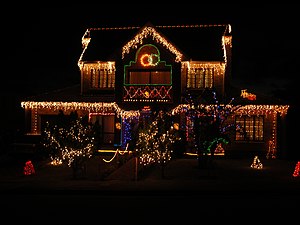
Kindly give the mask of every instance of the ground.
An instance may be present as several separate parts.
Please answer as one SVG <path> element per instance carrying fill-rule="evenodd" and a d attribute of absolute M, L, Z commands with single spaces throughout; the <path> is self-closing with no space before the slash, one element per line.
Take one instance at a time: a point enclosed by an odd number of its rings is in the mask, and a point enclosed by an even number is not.
<path fill-rule="evenodd" d="M 13 221 L 31 224 L 58 224 L 56 223 L 85 224 L 97 223 L 114 224 L 118 223 L 127 224 L 131 223 L 146 224 L 162 223 L 169 224 L 198 224 L 204 219 L 213 222 L 221 222 L 240 223 L 241 216 L 245 222 L 287 222 L 298 219 L 299 208 L 297 206 L 300 199 L 300 177 L 293 177 L 294 172 L 297 161 L 293 160 L 267 159 L 260 159 L 263 169 L 250 168 L 254 159 L 233 159 L 219 158 L 215 159 L 209 168 L 200 168 L 197 159 L 193 158 L 173 159 L 165 169 L 165 177 L 162 179 L 160 167 L 150 168 L 144 175 L 134 179 L 134 164 L 127 166 L 123 165 L 119 170 L 104 179 L 97 176 L 99 167 L 87 168 L 87 176 L 83 179 L 73 179 L 71 169 L 66 167 L 54 167 L 44 162 L 35 165 L 35 174 L 27 176 L 23 174 L 23 164 L 8 165 L 3 163 L 0 169 L 1 184 L 0 188 L 2 203 L 5 209 L 3 215 Z M 124 176 L 125 172 L 132 173 L 132 176 Z M 97 162 L 98 158 L 93 165 L 97 166 Z"/>

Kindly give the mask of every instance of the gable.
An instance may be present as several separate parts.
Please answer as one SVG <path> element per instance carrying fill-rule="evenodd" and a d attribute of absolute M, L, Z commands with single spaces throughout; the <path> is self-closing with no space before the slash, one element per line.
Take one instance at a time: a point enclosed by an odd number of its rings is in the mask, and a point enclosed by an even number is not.
<path fill-rule="evenodd" d="M 132 39 L 123 46 L 122 51 L 122 58 L 124 58 L 124 55 L 129 53 L 132 49 L 135 49 L 142 45 L 145 38 L 152 37 L 153 40 L 157 43 L 162 45 L 168 50 L 176 56 L 175 59 L 176 62 L 180 62 L 182 60 L 183 54 L 169 41 L 158 32 L 157 32 L 155 28 L 151 26 L 146 26 L 142 29 L 141 29 L 139 33 L 135 35 Z"/>

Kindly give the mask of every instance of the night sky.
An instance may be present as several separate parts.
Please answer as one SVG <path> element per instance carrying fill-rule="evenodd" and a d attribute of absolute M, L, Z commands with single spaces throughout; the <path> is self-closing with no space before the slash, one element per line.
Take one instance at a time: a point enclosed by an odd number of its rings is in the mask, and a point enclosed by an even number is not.
<path fill-rule="evenodd" d="M 6 70 L 9 75 L 5 76 L 11 88 L 6 90 L 21 95 L 31 95 L 60 87 L 81 81 L 77 62 L 82 50 L 81 45 L 81 38 L 87 28 L 92 27 L 137 26 L 142 26 L 149 21 L 156 25 L 205 24 L 231 24 L 233 35 L 233 77 L 242 85 L 250 88 L 254 86 L 262 91 L 272 91 L 290 86 L 289 80 L 295 78 L 300 47 L 297 42 L 297 5 L 276 5 L 272 4 L 256 6 L 248 5 L 222 5 L 206 4 L 191 8 L 187 6 L 177 5 L 173 6 L 143 5 L 136 6 L 120 5 L 83 4 L 57 8 L 45 7 L 8 9 L 11 16 L 3 21 L 10 21 L 1 28 L 5 31 L 3 43 L 4 51 L 4 58 L 3 65 L 7 65 Z"/>
<path fill-rule="evenodd" d="M 243 88 L 268 94 L 281 98 L 292 104 L 297 104 L 299 99 L 296 80 L 298 75 L 298 63 L 300 59 L 299 53 L 300 47 L 298 43 L 298 5 L 282 5 L 278 4 L 256 5 L 202 4 L 192 7 L 188 5 L 160 5 L 156 2 L 143 5 L 117 4 L 110 5 L 94 4 L 69 5 L 68 7 L 44 7 L 24 5 L 17 8 L 8 6 L 6 13 L 1 15 L 2 25 L 2 74 L 3 84 L 0 92 L 2 101 L 14 108 L 14 104 L 8 103 L 9 98 L 21 99 L 25 97 L 67 86 L 80 82 L 80 74 L 77 62 L 82 51 L 81 38 L 88 27 L 143 26 L 147 21 L 155 25 L 213 24 L 231 24 L 233 37 L 232 75 L 235 83 Z"/>

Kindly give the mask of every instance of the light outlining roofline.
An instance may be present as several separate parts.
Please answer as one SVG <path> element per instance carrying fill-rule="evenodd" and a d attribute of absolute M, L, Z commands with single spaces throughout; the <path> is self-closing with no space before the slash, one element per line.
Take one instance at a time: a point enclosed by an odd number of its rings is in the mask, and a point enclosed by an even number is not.
<path fill-rule="evenodd" d="M 77 64 L 80 69 L 82 68 L 84 63 L 82 60 L 84 54 L 89 44 L 91 39 L 90 35 L 90 31 L 101 30 L 122 30 L 139 29 L 142 27 L 138 26 L 131 26 L 129 27 L 111 27 L 93 28 L 89 28 L 87 29 L 82 37 L 82 44 L 83 48 L 82 53 L 81 53 Z M 222 43 L 224 51 L 224 59 L 226 63 L 226 54 L 224 45 L 227 43 L 224 39 L 225 34 L 227 33 L 231 33 L 231 25 L 229 24 L 198 24 L 194 25 L 159 25 L 154 27 L 161 28 L 200 28 L 221 27 L 225 27 L 224 34 L 222 39 Z M 157 33 L 158 35 L 156 36 L 157 40 L 163 41 L 163 42 L 169 49 L 172 52 L 176 55 L 176 61 L 181 61 L 182 57 L 182 53 L 179 52 L 174 46 L 167 42 L 166 41 L 162 36 Z M 132 43 L 128 42 L 124 47 L 123 45 L 122 58 L 125 53 L 129 51 L 132 44 L 133 45 L 137 43 Z M 138 38 L 137 34 L 136 37 Z"/>
<path fill-rule="evenodd" d="M 116 112 L 118 116 L 124 117 L 133 116 L 139 116 L 139 110 L 131 110 L 127 111 L 120 108 L 116 102 L 50 102 L 42 101 L 44 102 L 26 101 L 21 102 L 21 107 L 27 109 L 37 109 L 70 110 L 86 110 L 95 112 L 112 110 Z M 267 114 L 276 112 L 282 115 L 286 115 L 290 105 L 245 105 L 243 106 L 238 106 L 238 110 L 237 108 L 236 113 L 238 115 L 246 114 L 248 115 L 255 114 Z M 173 115 L 178 113 L 183 110 L 189 109 L 192 106 L 188 104 L 180 104 L 171 110 Z M 209 109 L 216 105 L 214 105 L 199 104 L 199 107 Z M 236 105 L 232 105 L 228 104 L 227 107 L 237 107 Z"/>

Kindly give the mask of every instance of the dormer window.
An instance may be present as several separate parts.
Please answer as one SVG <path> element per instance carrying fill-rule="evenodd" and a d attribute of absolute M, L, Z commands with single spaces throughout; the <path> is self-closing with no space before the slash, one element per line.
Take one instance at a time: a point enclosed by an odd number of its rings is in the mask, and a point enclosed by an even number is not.
<path fill-rule="evenodd" d="M 115 63 L 110 61 L 106 62 L 102 62 L 98 61 L 96 62 L 83 64 L 85 65 L 82 67 L 82 71 L 84 75 L 84 81 L 87 89 L 114 89 L 115 87 Z"/>
<path fill-rule="evenodd" d="M 213 77 L 214 72 L 213 68 L 191 68 L 188 73 L 187 80 L 187 88 L 196 89 L 203 89 L 207 88 L 209 89 L 213 88 Z"/>
<path fill-rule="evenodd" d="M 98 69 L 91 69 L 91 87 L 97 89 L 114 88 L 115 84 L 115 74 L 113 70 L 106 69 L 102 69 L 96 68 Z"/>

